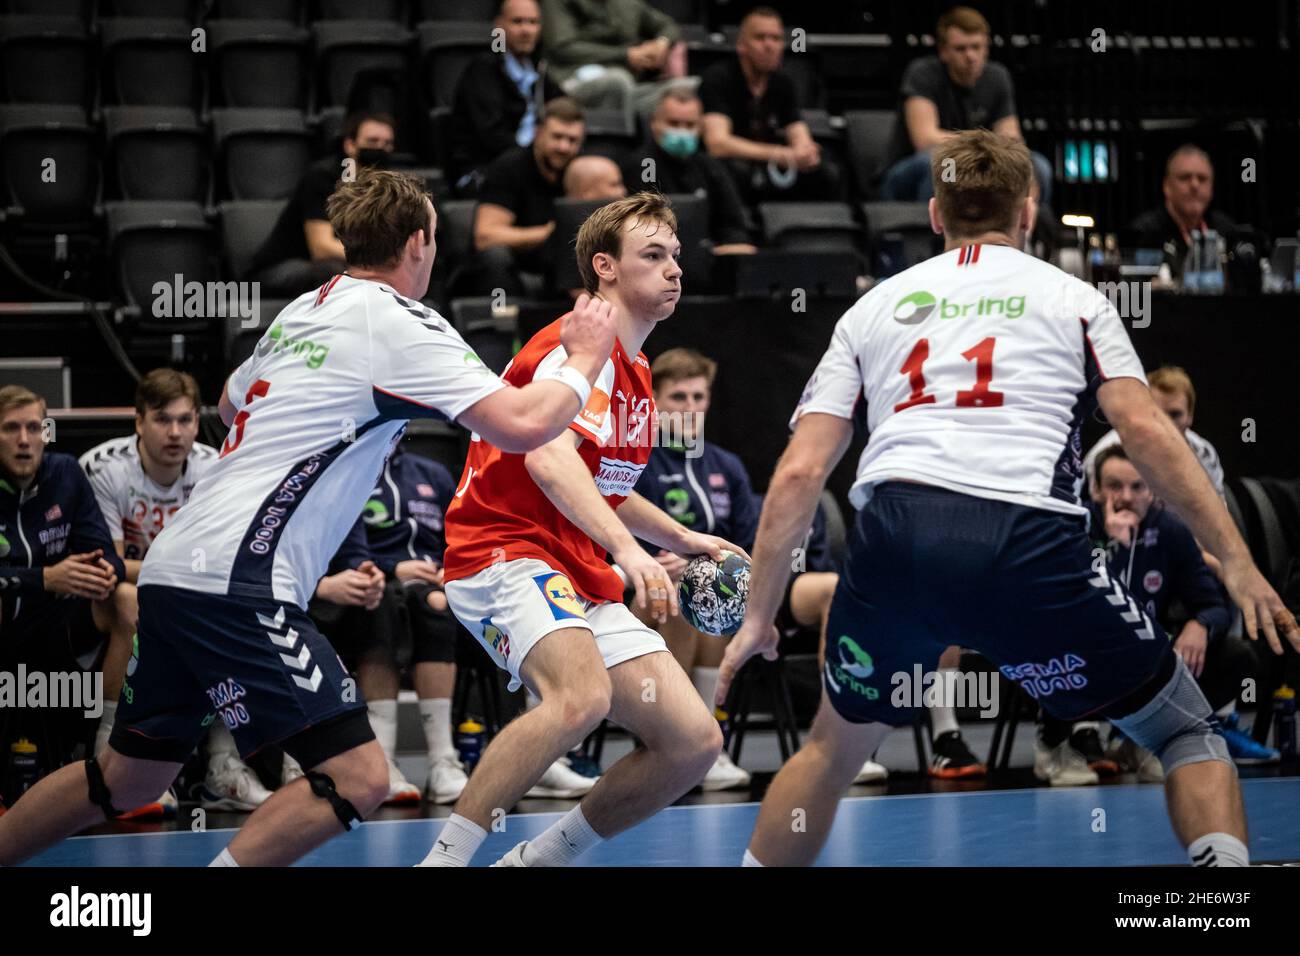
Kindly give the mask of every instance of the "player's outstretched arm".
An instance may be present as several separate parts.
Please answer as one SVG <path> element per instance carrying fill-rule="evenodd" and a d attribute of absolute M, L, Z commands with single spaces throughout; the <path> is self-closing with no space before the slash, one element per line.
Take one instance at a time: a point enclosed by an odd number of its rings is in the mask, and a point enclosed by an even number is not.
<path fill-rule="evenodd" d="M 1300 630 L 1293 616 L 1253 563 L 1248 549 L 1222 502 L 1185 440 L 1155 402 L 1145 384 L 1133 378 L 1118 378 L 1105 382 L 1098 391 L 1098 399 L 1106 416 L 1119 435 L 1126 453 L 1158 496 L 1167 501 L 1191 529 L 1197 540 L 1223 564 L 1223 583 L 1244 614 L 1246 634 L 1256 640 L 1259 628 L 1275 653 L 1281 653 L 1278 630 L 1300 651 Z"/>
<path fill-rule="evenodd" d="M 725 700 L 732 680 L 743 664 L 756 653 L 775 656 L 775 646 L 773 622 L 792 569 L 791 553 L 801 543 L 812 522 L 820 496 L 830 473 L 847 449 L 852 437 L 852 422 L 845 418 L 812 411 L 799 418 L 789 445 L 780 459 L 765 498 L 754 547 L 748 602 L 744 624 L 729 644 L 720 668 L 715 702 L 720 705 Z"/>
<path fill-rule="evenodd" d="M 718 559 L 722 550 L 728 550 L 748 558 L 749 554 L 737 545 L 719 537 L 691 531 L 641 495 L 632 491 L 617 509 L 618 517 L 635 537 L 654 544 L 683 557 L 706 553 Z"/>

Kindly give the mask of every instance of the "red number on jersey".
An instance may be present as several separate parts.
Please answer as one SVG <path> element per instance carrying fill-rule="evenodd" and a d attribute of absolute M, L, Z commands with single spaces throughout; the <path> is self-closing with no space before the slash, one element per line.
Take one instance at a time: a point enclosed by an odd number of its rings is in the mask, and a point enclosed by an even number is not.
<path fill-rule="evenodd" d="M 993 373 L 993 353 L 996 342 L 996 337 L 988 337 L 961 354 L 965 359 L 976 363 L 976 383 L 972 390 L 958 390 L 955 403 L 958 407 L 995 407 L 1003 405 L 1004 393 L 990 389 Z M 894 411 L 898 412 L 913 406 L 936 402 L 935 395 L 924 395 L 925 383 L 923 365 L 930 355 L 928 339 L 922 338 L 913 348 L 900 369 L 900 373 L 908 377 L 911 393 L 907 400 L 894 406 Z"/>
<path fill-rule="evenodd" d="M 223 444 L 219 458 L 223 458 L 238 447 L 242 441 L 244 433 L 244 426 L 250 414 L 248 407 L 255 398 L 265 396 L 270 386 L 269 381 L 259 379 L 250 387 L 245 396 L 244 403 L 244 408 L 237 413 L 232 423 L 233 433 L 233 443 L 229 434 Z"/>
<path fill-rule="evenodd" d="M 899 371 L 908 377 L 912 393 L 907 400 L 894 406 L 894 411 L 899 412 L 916 405 L 934 403 L 937 399 L 932 395 L 924 395 L 925 383 L 922 367 L 929 355 L 929 346 L 928 339 L 923 338 L 914 346 Z"/>

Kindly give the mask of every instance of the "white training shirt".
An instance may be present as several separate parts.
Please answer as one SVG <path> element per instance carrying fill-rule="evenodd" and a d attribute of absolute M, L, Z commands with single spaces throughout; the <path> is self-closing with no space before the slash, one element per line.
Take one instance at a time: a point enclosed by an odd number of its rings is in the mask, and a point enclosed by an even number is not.
<path fill-rule="evenodd" d="M 123 542 L 125 559 L 141 560 L 176 511 L 188 501 L 195 486 L 217 460 L 218 450 L 197 441 L 193 444 L 178 479 L 170 486 L 160 486 L 146 473 L 139 453 L 137 435 L 131 435 L 108 440 L 94 447 L 80 458 L 80 464 L 87 475 L 112 539 Z"/>
<path fill-rule="evenodd" d="M 1068 513 L 1086 513 L 1077 501 L 1082 475 L 1080 425 L 1095 406 L 1095 389 L 1112 377 L 1131 377 L 1146 382 L 1142 367 L 1114 306 L 1092 287 L 1053 266 L 1010 247 L 977 243 L 950 250 L 880 283 L 853 305 L 837 324 L 830 346 L 806 387 L 790 423 L 813 411 L 852 419 L 857 401 L 865 397 L 870 439 L 860 459 L 850 498 L 857 509 L 869 502 L 874 484 L 891 479 L 912 479 L 972 495 Z"/>
<path fill-rule="evenodd" d="M 297 298 L 281 312 L 246 361 L 230 375 L 226 394 L 239 412 L 208 476 L 152 545 L 141 571 L 139 583 L 289 602 L 305 608 L 314 588 L 376 485 L 388 455 L 410 418 L 433 417 L 452 421 L 477 402 L 505 386 L 439 314 L 377 282 L 337 275 L 318 290 Z"/>

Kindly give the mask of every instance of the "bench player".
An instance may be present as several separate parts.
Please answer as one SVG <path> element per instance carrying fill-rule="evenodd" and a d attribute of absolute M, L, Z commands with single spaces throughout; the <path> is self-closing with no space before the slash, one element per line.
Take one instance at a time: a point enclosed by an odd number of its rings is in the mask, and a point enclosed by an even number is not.
<path fill-rule="evenodd" d="M 656 422 L 649 363 L 639 350 L 655 325 L 673 313 L 682 288 L 675 215 L 663 195 L 643 192 L 602 206 L 579 229 L 576 252 L 585 290 L 613 304 L 619 336 L 590 398 L 565 434 L 525 456 L 500 449 L 485 436 L 475 436 L 455 498 L 446 515 L 445 589 L 452 610 L 510 677 L 512 690 L 525 683 L 542 702 L 506 726 L 488 747 L 423 866 L 466 866 L 500 810 L 511 808 L 557 758 L 576 746 L 607 716 L 636 735 L 643 745 L 605 771 L 583 801 L 535 840 L 518 844 L 498 865 L 545 866 L 566 865 L 591 846 L 645 819 L 699 783 L 713 764 L 723 742 L 719 725 L 659 635 L 623 605 L 624 580 L 605 560 L 608 553 L 635 589 L 637 602 L 660 624 L 677 611 L 675 590 L 661 564 L 637 544 L 636 537 L 682 556 L 742 550 L 715 536 L 692 532 L 632 490 L 648 461 Z M 566 360 L 555 322 L 530 339 L 503 375 L 507 382 L 524 384 Z"/>
<path fill-rule="evenodd" d="M 755 653 L 776 654 L 767 630 L 788 568 L 788 552 L 807 526 L 826 477 L 850 442 L 855 405 L 866 399 L 870 434 L 850 497 L 860 510 L 828 623 L 823 699 L 808 742 L 780 771 L 766 795 L 746 857 L 748 865 L 809 864 L 816 858 L 832 823 L 840 794 L 890 728 L 913 721 L 912 708 L 891 706 L 891 674 L 934 668 L 945 645 L 958 638 L 997 664 L 1053 714 L 1070 721 L 1090 714 L 1105 717 L 1161 759 L 1173 830 L 1197 865 L 1244 865 L 1248 860 L 1244 809 L 1231 758 L 1196 682 L 1159 630 L 1091 552 L 1078 493 L 1081 480 L 1079 425 L 1098 402 L 1136 466 L 1224 566 L 1224 583 L 1244 614 L 1251 637 L 1259 630 L 1280 654 L 1279 631 L 1300 649 L 1296 622 L 1254 566 L 1245 545 L 1186 442 L 1153 400 L 1119 316 L 1103 295 L 1020 251 L 1034 217 L 1029 154 L 1023 145 L 982 130 L 957 135 L 935 149 L 931 223 L 948 250 L 879 284 L 845 313 L 793 416 L 794 434 L 772 480 L 757 537 L 747 619 L 727 650 L 717 694 L 721 700 L 738 666 Z M 806 811 L 806 830 L 793 832 L 793 809 Z"/>
<path fill-rule="evenodd" d="M 583 300 L 558 330 L 569 360 L 520 390 L 506 386 L 439 315 L 419 304 L 433 265 L 435 213 L 427 195 L 413 179 L 390 172 L 368 171 L 337 189 L 328 204 L 331 223 L 346 248 L 349 271 L 290 303 L 226 384 L 219 411 L 231 428 L 216 465 L 151 546 L 140 573 L 138 650 L 107 749 L 82 763 L 68 765 L 39 782 L 0 821 L 0 864 L 13 864 L 104 817 L 158 796 L 219 710 L 244 756 L 274 741 L 306 768 L 306 777 L 281 788 L 254 813 L 214 863 L 285 865 L 356 822 L 380 804 L 389 791 L 387 763 L 366 719 L 366 704 L 305 611 L 308 599 L 363 505 L 393 444 L 413 416 L 455 419 L 499 446 L 522 453 L 565 432 L 613 348 L 613 328 L 608 305 Z"/>

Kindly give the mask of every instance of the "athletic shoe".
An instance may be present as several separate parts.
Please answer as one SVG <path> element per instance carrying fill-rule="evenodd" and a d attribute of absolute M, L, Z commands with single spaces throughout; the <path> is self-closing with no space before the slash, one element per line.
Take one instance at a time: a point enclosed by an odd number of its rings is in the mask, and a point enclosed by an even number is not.
<path fill-rule="evenodd" d="M 888 777 L 888 770 L 880 764 L 868 759 L 853 780 L 852 784 L 866 784 L 884 782 Z"/>
<path fill-rule="evenodd" d="M 571 770 L 583 776 L 594 779 L 599 777 L 602 772 L 600 766 L 596 761 L 579 750 L 572 750 L 566 755 Z"/>
<path fill-rule="evenodd" d="M 174 791 L 169 788 L 156 800 L 118 815 L 115 819 L 122 821 L 132 821 L 170 818 L 175 816 L 178 808 L 178 800 Z"/>
<path fill-rule="evenodd" d="M 199 792 L 201 806 L 205 809 L 251 812 L 271 797 L 271 792 L 264 787 L 255 773 L 234 754 L 219 754 L 210 760 L 207 773 Z"/>
<path fill-rule="evenodd" d="M 1164 779 L 1163 767 L 1153 753 L 1137 744 L 1125 736 L 1120 735 L 1113 738 L 1106 752 L 1107 757 L 1114 761 L 1123 773 L 1136 773 L 1139 783 L 1162 783 Z"/>
<path fill-rule="evenodd" d="M 1034 775 L 1039 781 L 1047 782 L 1052 786 L 1077 786 L 1096 785 L 1099 781 L 1097 773 L 1090 768 L 1082 754 L 1072 747 L 1068 738 L 1055 747 L 1049 748 L 1036 735 L 1035 747 Z"/>
<path fill-rule="evenodd" d="M 701 789 L 705 791 L 717 791 L 747 787 L 751 781 L 751 774 L 733 762 L 725 751 L 720 751 L 714 763 L 700 784 Z"/>
<path fill-rule="evenodd" d="M 1097 729 L 1093 727 L 1083 727 L 1072 732 L 1069 739 L 1071 745 L 1084 759 L 1090 768 L 1099 775 L 1112 776 L 1119 772 L 1119 766 L 1117 762 L 1107 757 L 1103 750 Z"/>
<path fill-rule="evenodd" d="M 460 796 L 468 782 L 462 763 L 454 756 L 448 755 L 440 757 L 431 765 L 426 782 L 425 799 L 436 804 L 453 804 Z"/>
<path fill-rule="evenodd" d="M 384 805 L 413 805 L 421 802 L 421 791 L 407 780 L 392 758 L 388 758 L 389 782 L 389 790 L 388 795 L 384 801 Z"/>
<path fill-rule="evenodd" d="M 523 861 L 523 850 L 529 841 L 525 841 L 516 845 L 512 850 L 499 860 L 490 865 L 492 867 L 524 867 L 527 865 Z"/>
<path fill-rule="evenodd" d="M 1273 764 L 1280 761 L 1280 751 L 1259 743 L 1249 734 L 1240 729 L 1238 713 L 1234 711 L 1225 718 L 1217 718 L 1218 730 L 1225 739 L 1231 756 L 1235 763 L 1243 766 Z"/>
<path fill-rule="evenodd" d="M 296 780 L 305 776 L 305 772 L 299 763 L 293 758 L 289 754 L 285 753 L 283 757 L 281 787 L 287 786 Z"/>
<path fill-rule="evenodd" d="M 539 781 L 524 795 L 531 798 L 571 799 L 583 797 L 594 788 L 597 780 L 577 774 L 571 767 L 567 757 L 563 757 L 551 764 Z"/>
<path fill-rule="evenodd" d="M 943 733 L 934 739 L 932 760 L 928 769 L 929 776 L 945 779 L 954 779 L 986 776 L 987 767 L 973 755 L 965 743 L 959 730 L 952 730 Z"/>

